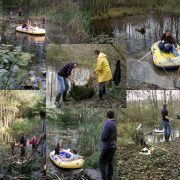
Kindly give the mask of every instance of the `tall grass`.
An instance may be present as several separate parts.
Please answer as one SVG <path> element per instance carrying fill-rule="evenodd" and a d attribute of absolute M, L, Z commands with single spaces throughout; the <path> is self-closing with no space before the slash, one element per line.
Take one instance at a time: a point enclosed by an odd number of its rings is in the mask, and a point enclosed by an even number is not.
<path fill-rule="evenodd" d="M 86 167 L 90 167 L 97 168 L 98 166 L 98 161 L 100 148 L 100 144 L 99 142 L 102 131 L 103 126 L 103 122 L 102 115 L 100 118 L 100 116 L 96 114 L 96 115 L 88 117 L 85 118 L 83 122 L 79 125 L 79 134 L 80 134 L 78 139 L 77 146 L 80 150 L 82 155 L 85 156 L 86 159 L 85 164 Z"/>

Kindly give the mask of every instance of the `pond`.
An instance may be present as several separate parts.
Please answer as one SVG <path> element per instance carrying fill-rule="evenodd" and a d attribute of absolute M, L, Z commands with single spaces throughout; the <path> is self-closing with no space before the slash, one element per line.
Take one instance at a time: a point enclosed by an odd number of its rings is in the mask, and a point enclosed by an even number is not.
<path fill-rule="evenodd" d="M 53 44 L 51 43 L 58 44 L 72 44 L 83 43 L 87 41 L 81 37 L 77 36 L 74 31 L 65 25 L 60 23 L 60 24 L 52 22 L 47 21 L 45 26 L 46 30 L 46 34 L 47 42 Z"/>
<path fill-rule="evenodd" d="M 31 53 L 35 55 L 32 59 L 30 63 L 28 68 L 29 74 L 33 74 L 36 80 L 34 83 L 32 88 L 35 87 L 39 89 L 39 84 L 42 84 L 41 88 L 45 89 L 45 75 L 44 77 L 46 66 L 46 60 L 45 49 L 46 41 L 45 36 L 34 36 L 15 32 L 15 29 L 18 25 L 19 21 L 17 18 L 16 20 L 12 19 L 6 19 L 6 17 L 2 23 L 2 33 L 1 44 L 11 44 L 15 46 L 19 46 L 23 52 L 27 52 Z M 22 89 L 24 88 L 22 84 L 19 84 L 19 85 L 18 89 Z"/>
<path fill-rule="evenodd" d="M 151 45 L 159 40 L 159 36 L 169 27 L 172 31 L 173 35 L 179 43 L 180 34 L 179 30 L 180 26 L 179 22 L 180 20 L 180 15 L 175 15 L 156 13 L 153 12 L 148 14 L 142 14 L 125 17 L 111 19 L 105 20 L 97 20 L 92 22 L 91 27 L 91 33 L 95 36 L 103 34 L 115 38 L 115 41 L 126 45 L 127 59 L 127 82 L 128 88 L 131 88 L 139 86 L 143 83 L 153 84 L 158 86 L 159 88 L 172 89 L 176 89 L 173 82 L 173 77 L 175 72 L 169 72 L 155 68 L 152 61 L 152 55 L 147 56 L 146 58 L 139 63 L 137 61 L 151 50 Z M 139 32 L 140 28 L 145 28 L 145 34 Z M 180 86 L 179 80 L 177 86 Z"/>
<path fill-rule="evenodd" d="M 155 126 L 152 126 L 148 127 L 144 127 L 144 132 L 148 132 L 143 134 L 145 134 L 145 139 L 147 143 L 157 143 L 155 144 L 161 143 L 165 141 L 164 133 L 157 133 L 153 132 L 153 127 Z M 170 139 L 171 140 L 176 139 L 174 138 L 179 138 L 180 136 L 180 125 L 179 125 L 175 123 L 173 123 L 172 126 L 172 133 Z"/>

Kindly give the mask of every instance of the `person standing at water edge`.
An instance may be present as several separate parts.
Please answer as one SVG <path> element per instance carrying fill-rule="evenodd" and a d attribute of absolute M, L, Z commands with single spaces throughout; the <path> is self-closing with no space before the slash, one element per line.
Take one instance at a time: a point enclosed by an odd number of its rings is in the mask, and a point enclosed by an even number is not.
<path fill-rule="evenodd" d="M 58 75 L 59 89 L 60 89 L 56 97 L 55 102 L 55 104 L 58 108 L 60 104 L 59 103 L 60 99 L 62 98 L 63 103 L 65 100 L 66 102 L 66 98 L 67 92 L 69 88 L 68 80 L 70 80 L 71 83 L 74 84 L 74 82 L 71 78 L 71 74 L 72 70 L 78 66 L 78 63 L 77 62 L 73 63 L 68 63 L 63 66 L 63 67 L 58 70 Z"/>
<path fill-rule="evenodd" d="M 102 142 L 102 147 L 100 156 L 99 161 L 100 168 L 102 177 L 103 180 L 112 180 L 113 176 L 113 172 L 114 170 L 113 166 L 114 156 L 116 151 L 117 137 L 117 122 L 114 118 L 114 113 L 113 111 L 109 111 L 108 110 L 107 115 L 108 120 L 105 122 L 103 130 L 100 141 Z"/>
<path fill-rule="evenodd" d="M 168 105 L 164 104 L 162 109 L 161 112 L 163 123 L 164 129 L 165 141 L 168 142 L 169 142 L 169 140 L 171 133 L 171 126 L 170 121 L 174 120 L 172 119 L 168 116 L 168 113 L 167 106 Z"/>
<path fill-rule="evenodd" d="M 46 124 L 45 120 L 46 116 L 46 112 L 43 108 L 42 110 L 40 110 L 41 126 L 41 139 L 40 137 L 41 141 L 40 139 L 41 143 L 40 141 L 41 145 L 41 152 L 40 154 L 43 160 L 43 171 L 42 171 L 45 176 L 46 172 Z"/>
<path fill-rule="evenodd" d="M 103 53 L 98 50 L 94 50 L 94 53 L 97 59 L 97 63 L 96 68 L 94 72 L 95 73 L 97 74 L 99 89 L 99 98 L 96 100 L 102 100 L 103 98 L 103 96 L 106 92 L 105 83 L 108 81 L 112 79 L 112 74 L 106 54 Z"/>

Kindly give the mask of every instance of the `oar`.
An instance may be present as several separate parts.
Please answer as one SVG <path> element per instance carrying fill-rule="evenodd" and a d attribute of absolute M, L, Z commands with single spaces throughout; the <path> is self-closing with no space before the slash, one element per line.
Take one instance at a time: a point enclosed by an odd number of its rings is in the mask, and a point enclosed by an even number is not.
<path fill-rule="evenodd" d="M 141 61 L 151 53 L 151 52 L 150 50 L 147 54 L 137 61 L 140 62 Z"/>

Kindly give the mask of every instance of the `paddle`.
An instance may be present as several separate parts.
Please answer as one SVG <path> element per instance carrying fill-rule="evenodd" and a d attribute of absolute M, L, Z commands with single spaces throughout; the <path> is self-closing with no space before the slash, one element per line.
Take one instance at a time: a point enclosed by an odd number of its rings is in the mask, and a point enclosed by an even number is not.
<path fill-rule="evenodd" d="M 140 62 L 141 61 L 151 53 L 151 52 L 150 50 L 147 54 L 137 61 Z"/>

